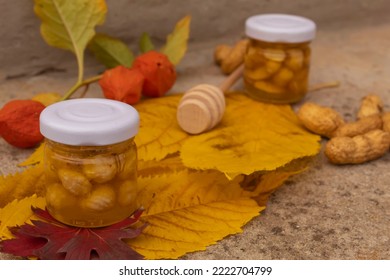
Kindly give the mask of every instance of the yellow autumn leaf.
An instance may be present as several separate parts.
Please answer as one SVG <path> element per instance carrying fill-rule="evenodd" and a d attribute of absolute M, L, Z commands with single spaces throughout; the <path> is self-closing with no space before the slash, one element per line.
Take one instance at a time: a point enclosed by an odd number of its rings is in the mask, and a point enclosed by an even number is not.
<path fill-rule="evenodd" d="M 81 56 L 88 43 L 93 37 L 95 33 L 94 29 L 96 25 L 103 24 L 107 10 L 106 4 L 104 0 L 74 0 L 70 1 L 64 0 L 35 0 L 34 10 L 36 14 L 42 21 L 41 28 L 41 33 L 44 39 L 49 45 L 74 52 L 77 56 Z"/>
<path fill-rule="evenodd" d="M 224 173 L 231 179 L 240 174 L 250 174 L 256 171 L 269 171 L 285 165 L 294 159 L 317 155 L 320 149 L 320 136 L 309 133 L 301 124 L 290 105 L 278 105 L 256 102 L 242 94 L 232 93 L 226 96 L 227 107 L 221 124 L 210 132 L 191 137 L 184 142 L 180 150 L 181 155 L 184 165 L 190 168 L 202 170 L 216 169 Z"/>
<path fill-rule="evenodd" d="M 41 103 L 45 106 L 48 106 L 59 101 L 61 99 L 61 95 L 57 93 L 39 93 L 32 98 L 32 100 L 37 101 Z"/>
<path fill-rule="evenodd" d="M 242 226 L 255 217 L 264 209 L 264 205 L 260 207 L 251 197 L 258 197 L 267 196 L 294 172 L 271 172 L 261 175 L 261 178 L 245 180 L 245 176 L 238 176 L 233 180 L 229 180 L 222 173 L 215 171 L 197 171 L 183 170 L 176 172 L 168 172 L 163 175 L 150 177 L 142 177 L 139 181 L 142 190 L 139 194 L 139 200 L 145 209 L 141 220 L 149 224 L 142 235 L 135 239 L 127 242 L 137 251 L 149 259 L 175 259 L 189 252 L 203 250 L 208 246 L 215 243 L 228 235 L 242 232 Z"/>
<path fill-rule="evenodd" d="M 161 48 L 161 52 L 165 54 L 174 65 L 177 65 L 181 61 L 187 50 L 187 42 L 189 37 L 191 17 L 190 16 L 186 16 L 176 23 L 175 27 L 172 33 L 167 36 L 167 40 L 165 45 Z"/>
<path fill-rule="evenodd" d="M 15 199 L 20 199 L 36 194 L 43 197 L 45 189 L 45 185 L 43 173 L 44 168 L 42 163 L 27 168 L 21 172 L 10 175 L 4 176 L 0 176 L 0 207 L 3 207 L 7 204 Z"/>
<path fill-rule="evenodd" d="M 4 208 L 0 209 L 0 239 L 8 239 L 13 238 L 12 233 L 8 229 L 8 227 L 12 227 L 24 224 L 24 223 L 29 221 L 32 216 L 34 215 L 31 209 L 33 207 L 44 208 L 46 204 L 44 197 L 38 197 L 35 194 L 30 197 L 27 197 L 20 200 L 14 200 L 10 203 L 5 206 Z"/>
<path fill-rule="evenodd" d="M 41 19 L 41 34 L 47 44 L 59 48 L 73 52 L 76 56 L 78 68 L 78 84 L 82 82 L 84 69 L 84 52 L 88 42 L 95 36 L 95 26 L 104 23 L 107 11 L 107 7 L 104 0 L 35 0 L 34 11 L 37 16 Z"/>
<path fill-rule="evenodd" d="M 258 206 L 254 200 L 246 198 L 243 198 L 230 201 L 209 203 L 208 205 L 201 205 L 173 211 L 166 213 L 162 213 L 141 219 L 149 224 L 149 225 L 139 237 L 128 242 L 130 246 L 148 259 L 176 259 L 187 253 L 197 251 L 204 250 L 209 246 L 214 244 L 228 235 L 234 234 L 242 232 L 242 226 L 258 215 L 263 208 Z"/>
<path fill-rule="evenodd" d="M 256 171 L 264 171 L 273 170 L 284 165 L 297 158 L 309 157 L 318 154 L 320 147 L 320 137 L 310 133 L 303 128 L 292 109 L 290 105 L 276 105 L 257 102 L 238 92 L 226 94 L 227 107 L 221 123 L 211 131 L 199 135 L 191 136 L 184 132 L 177 124 L 176 116 L 177 106 L 182 95 L 174 95 L 156 99 L 151 99 L 136 105 L 136 109 L 140 112 L 141 125 L 139 133 L 136 137 L 136 142 L 139 149 L 139 158 L 146 161 L 151 160 L 160 160 L 171 154 L 180 153 L 184 165 L 190 168 L 202 170 L 208 170 L 213 169 L 221 171 L 231 178 L 241 174 L 250 174 Z"/>
<path fill-rule="evenodd" d="M 250 192 L 250 197 L 254 199 L 261 206 L 266 206 L 269 196 L 290 177 L 294 175 L 298 174 L 307 170 L 309 164 L 312 160 L 312 157 L 307 157 L 295 160 L 286 165 L 279 168 L 273 171 L 258 171 L 253 173 L 249 175 L 239 175 L 238 178 L 243 177 L 242 181 L 240 182 L 240 186 L 246 191 Z"/>
<path fill-rule="evenodd" d="M 178 154 L 176 155 L 169 156 L 161 160 L 157 161 L 147 161 L 139 160 L 138 163 L 138 176 L 143 177 L 161 175 L 168 172 L 175 172 L 185 170 L 186 168 L 183 164 Z"/>
<path fill-rule="evenodd" d="M 233 200 L 239 198 L 253 198 L 266 195 L 273 191 L 285 181 L 289 177 L 305 170 L 301 165 L 299 167 L 288 170 L 281 168 L 275 171 L 265 172 L 259 172 L 249 175 L 241 175 L 236 177 L 232 180 L 228 180 L 223 173 L 216 171 L 197 171 L 186 169 L 166 171 L 164 174 L 154 174 L 147 176 L 140 177 L 139 182 L 141 190 L 137 197 L 146 210 L 143 216 L 153 215 L 157 213 L 166 212 L 181 208 L 191 207 L 200 204 L 206 204 L 218 201 L 222 201 Z"/>
<path fill-rule="evenodd" d="M 43 155 L 45 146 L 45 143 L 44 142 L 39 145 L 39 146 L 26 160 L 21 163 L 18 164 L 18 166 L 22 167 L 36 164 L 40 163 L 43 159 Z"/>
<path fill-rule="evenodd" d="M 154 160 L 160 160 L 164 158 L 169 154 L 173 154 L 179 151 L 184 140 L 188 138 L 188 134 L 181 130 L 177 123 L 176 116 L 176 109 L 180 99 L 180 96 L 174 95 L 173 96 L 153 99 L 148 99 L 135 105 L 136 108 L 140 115 L 140 130 L 135 139 L 138 149 L 138 158 L 145 161 Z"/>

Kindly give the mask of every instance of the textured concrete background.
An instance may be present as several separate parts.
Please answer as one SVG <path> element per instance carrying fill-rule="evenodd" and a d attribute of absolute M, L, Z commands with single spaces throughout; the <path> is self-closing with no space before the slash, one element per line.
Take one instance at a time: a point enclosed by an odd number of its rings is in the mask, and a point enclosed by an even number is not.
<path fill-rule="evenodd" d="M 243 21 L 250 15 L 266 12 L 285 12 L 303 15 L 314 19 L 318 25 L 318 35 L 312 45 L 313 55 L 310 84 L 339 80 L 341 85 L 337 88 L 309 93 L 304 101 L 311 101 L 335 108 L 348 120 L 353 120 L 361 98 L 368 93 L 376 93 L 384 100 L 386 110 L 390 111 L 390 2 L 383 0 L 353 1 L 313 0 L 281 1 L 243 1 L 184 1 L 175 0 L 167 1 L 141 1 L 107 0 L 109 11 L 106 24 L 100 30 L 124 39 L 131 47 L 143 31 L 148 31 L 157 42 L 162 42 L 177 20 L 186 14 L 192 14 L 191 40 L 187 55 L 179 67 L 179 78 L 172 92 L 183 91 L 200 82 L 217 84 L 224 78 L 212 62 L 213 49 L 218 42 L 234 42 L 243 35 Z M 329 164 L 321 151 L 309 170 L 290 179 L 272 195 L 264 213 L 244 227 L 243 233 L 228 237 L 204 251 L 186 255 L 183 259 L 390 259 L 390 190 L 389 153 L 380 159 L 361 165 L 336 166 Z M 39 92 L 50 91 L 64 92 L 74 83 L 76 76 L 74 60 L 71 54 L 46 46 L 39 35 L 39 23 L 32 13 L 32 1 L 10 1 L 0 0 L 1 7 L 0 28 L 0 106 L 12 98 L 28 98 Z M 16 171 L 15 165 L 29 155 L 32 151 L 15 149 L 0 140 L 0 173 L 5 174 Z M 103 69 L 87 55 L 86 76 L 94 75 Z M 88 96 L 102 96 L 99 87 L 92 86 Z M 295 110 L 302 103 L 294 105 Z M 242 87 L 238 82 L 236 89 Z M 8 258 L 1 254 L 0 258 Z"/>

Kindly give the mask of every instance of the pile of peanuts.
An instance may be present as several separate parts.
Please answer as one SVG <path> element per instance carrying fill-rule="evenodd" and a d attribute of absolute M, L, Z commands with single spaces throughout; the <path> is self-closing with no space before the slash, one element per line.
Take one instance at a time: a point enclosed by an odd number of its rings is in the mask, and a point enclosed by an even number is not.
<path fill-rule="evenodd" d="M 358 164 L 377 159 L 388 153 L 390 146 L 390 112 L 384 112 L 384 106 L 380 97 L 374 94 L 370 94 L 362 98 L 358 112 L 356 121 L 346 122 L 340 114 L 332 108 L 323 106 L 310 102 L 304 103 L 298 110 L 297 115 L 304 126 L 310 131 L 329 139 L 326 143 L 324 152 L 331 163 L 338 164 Z"/>

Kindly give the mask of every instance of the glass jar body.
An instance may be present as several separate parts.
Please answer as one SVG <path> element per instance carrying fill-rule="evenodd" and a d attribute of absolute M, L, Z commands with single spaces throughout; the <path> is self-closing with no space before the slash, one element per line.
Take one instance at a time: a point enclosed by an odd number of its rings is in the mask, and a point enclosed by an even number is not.
<path fill-rule="evenodd" d="M 101 146 L 75 146 L 63 144 L 46 139 L 44 156 L 46 187 L 46 202 L 48 212 L 57 220 L 68 225 L 80 227 L 101 227 L 116 223 L 131 215 L 139 206 L 136 199 L 138 191 L 137 178 L 137 149 L 133 138 L 116 144 Z"/>
<path fill-rule="evenodd" d="M 310 46 L 310 42 L 291 43 L 267 42 L 251 38 L 245 56 L 244 84 L 247 95 L 254 99 L 265 102 L 274 103 L 293 103 L 302 99 L 307 94 L 310 63 L 310 57 L 311 51 Z"/>

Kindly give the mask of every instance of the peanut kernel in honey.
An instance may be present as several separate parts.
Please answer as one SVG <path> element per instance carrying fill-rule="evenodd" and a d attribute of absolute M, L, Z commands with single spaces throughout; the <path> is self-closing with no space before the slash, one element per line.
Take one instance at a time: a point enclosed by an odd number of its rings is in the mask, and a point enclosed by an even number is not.
<path fill-rule="evenodd" d="M 264 57 L 269 60 L 278 62 L 282 62 L 284 61 L 286 57 L 286 53 L 281 49 L 276 49 L 268 48 L 270 49 L 265 49 L 263 53 Z"/>
<path fill-rule="evenodd" d="M 267 78 L 272 75 L 266 70 L 266 68 L 257 68 L 259 69 L 249 70 L 250 69 L 245 70 L 245 74 L 246 78 L 248 78 L 252 80 L 262 80 Z"/>
<path fill-rule="evenodd" d="M 105 157 L 101 156 L 103 157 L 97 157 L 90 159 L 91 163 L 90 164 L 88 163 L 83 166 L 83 172 L 88 179 L 94 182 L 99 183 L 105 183 L 113 179 L 115 176 L 117 172 L 116 161 L 114 156 Z"/>
<path fill-rule="evenodd" d="M 124 206 L 129 205 L 135 203 L 135 199 L 138 191 L 136 183 L 134 180 L 126 180 L 121 183 L 118 188 L 118 202 L 119 204 Z"/>
<path fill-rule="evenodd" d="M 269 83 L 262 81 L 256 81 L 254 85 L 257 89 L 273 94 L 279 94 L 283 93 L 283 88 L 280 87 L 271 83 Z"/>
<path fill-rule="evenodd" d="M 58 175 L 64 188 L 71 193 L 76 196 L 84 196 L 90 193 L 91 189 L 92 189 L 92 185 L 89 181 L 83 174 L 76 171 L 74 171 L 70 169 L 63 168 L 58 171 Z"/>
<path fill-rule="evenodd" d="M 89 196 L 82 201 L 82 206 L 89 210 L 98 211 L 105 211 L 114 207 L 115 201 L 115 193 L 113 189 L 108 185 L 98 185 L 92 192 Z"/>
<path fill-rule="evenodd" d="M 294 74 L 292 71 L 285 67 L 284 67 L 279 71 L 277 72 L 273 78 L 273 82 L 277 85 L 283 87 L 294 78 Z"/>
<path fill-rule="evenodd" d="M 271 74 L 271 75 L 277 72 L 280 68 L 282 64 L 279 62 L 272 60 L 268 60 L 265 67 L 267 72 Z"/>
<path fill-rule="evenodd" d="M 300 70 L 303 66 L 304 60 L 304 55 L 302 50 L 298 49 L 291 49 L 287 51 L 287 57 L 285 63 L 288 68 L 294 71 Z"/>
<path fill-rule="evenodd" d="M 74 204 L 74 197 L 68 191 L 64 189 L 62 185 L 58 183 L 50 184 L 47 188 L 46 197 L 47 207 L 55 209 L 63 209 L 67 207 L 72 207 Z"/>

